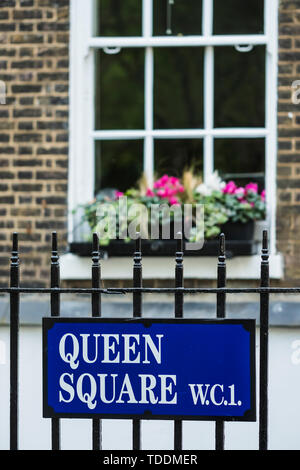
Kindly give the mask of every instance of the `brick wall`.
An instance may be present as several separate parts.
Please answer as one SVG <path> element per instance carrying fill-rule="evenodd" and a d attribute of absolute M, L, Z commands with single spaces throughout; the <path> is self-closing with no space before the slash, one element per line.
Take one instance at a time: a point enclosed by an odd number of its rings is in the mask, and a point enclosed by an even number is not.
<path fill-rule="evenodd" d="M 53 230 L 59 231 L 60 243 L 64 248 L 66 238 L 68 127 L 68 100 L 69 78 L 68 68 L 69 38 L 69 0 L 0 0 L 0 79 L 6 83 L 7 91 L 6 104 L 0 106 L 0 284 L 7 284 L 7 255 L 11 249 L 11 232 L 18 231 L 20 235 L 20 248 L 22 252 L 22 277 L 23 285 L 32 284 L 39 286 L 48 284 L 49 270 L 47 264 L 49 256 L 49 241 Z"/>
<path fill-rule="evenodd" d="M 66 246 L 68 124 L 69 56 L 69 0 L 0 0 L 0 79 L 6 83 L 7 89 L 6 104 L 0 106 L 0 285 L 6 285 L 8 277 L 8 255 L 11 248 L 10 240 L 13 230 L 20 232 L 22 258 L 22 285 L 48 285 L 48 268 L 50 235 L 52 230 L 58 230 L 62 251 Z M 278 125 L 277 231 L 278 249 L 285 255 L 286 271 L 284 280 L 288 283 L 300 281 L 300 266 L 298 254 L 300 247 L 300 106 L 292 103 L 292 81 L 300 79 L 300 0 L 280 0 L 279 16 Z"/>
<path fill-rule="evenodd" d="M 292 83 L 300 78 L 300 0 L 281 0 L 279 12 L 279 51 L 278 74 L 278 148 L 277 181 L 278 194 L 277 201 L 277 249 L 285 255 L 285 282 L 296 285 L 300 280 L 300 261 L 299 257 L 300 249 L 300 104 L 293 104 L 292 97 Z"/>

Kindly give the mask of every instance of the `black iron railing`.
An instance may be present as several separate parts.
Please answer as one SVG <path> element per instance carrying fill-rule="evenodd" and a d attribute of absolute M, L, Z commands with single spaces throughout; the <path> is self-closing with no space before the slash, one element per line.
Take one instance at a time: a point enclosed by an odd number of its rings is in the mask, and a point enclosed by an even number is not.
<path fill-rule="evenodd" d="M 18 240 L 18 233 L 13 234 L 11 261 L 10 268 L 10 287 L 0 289 L 0 293 L 8 293 L 10 297 L 10 447 L 12 451 L 18 449 L 18 403 L 19 323 L 20 293 L 29 293 L 50 294 L 51 316 L 60 316 L 60 295 L 70 293 L 91 295 L 91 309 L 93 317 L 101 317 L 101 294 L 132 294 L 133 317 L 142 317 L 142 297 L 144 293 L 174 294 L 174 308 L 175 318 L 183 318 L 184 310 L 184 298 L 185 294 L 205 293 L 216 294 L 216 311 L 217 318 L 226 318 L 226 294 L 258 293 L 260 297 L 260 308 L 259 327 L 260 331 L 259 368 L 259 449 L 264 450 L 268 448 L 268 342 L 269 320 L 269 294 L 288 293 L 300 293 L 300 288 L 294 287 L 289 288 L 269 287 L 269 267 L 268 238 L 267 231 L 264 231 L 262 241 L 260 288 L 232 288 L 226 287 L 226 259 L 225 238 L 223 233 L 220 237 L 217 271 L 217 288 L 184 288 L 184 280 L 183 243 L 181 237 L 177 241 L 177 248 L 175 256 L 175 287 L 163 288 L 143 287 L 142 264 L 142 252 L 141 239 L 137 236 L 133 261 L 133 287 L 121 288 L 102 288 L 99 244 L 97 234 L 93 235 L 91 274 L 91 288 L 60 288 L 60 268 L 56 233 L 52 233 L 52 247 L 50 273 L 50 288 L 26 288 L 20 286 Z M 101 450 L 101 439 L 102 435 L 101 420 L 92 417 L 93 428 L 92 437 L 92 450 Z M 215 419 L 215 450 L 224 450 L 224 421 Z M 52 418 L 52 450 L 60 450 L 60 418 Z M 141 446 L 141 423 L 139 419 L 133 419 L 132 450 L 139 450 Z M 174 450 L 182 450 L 182 421 L 174 419 Z"/>

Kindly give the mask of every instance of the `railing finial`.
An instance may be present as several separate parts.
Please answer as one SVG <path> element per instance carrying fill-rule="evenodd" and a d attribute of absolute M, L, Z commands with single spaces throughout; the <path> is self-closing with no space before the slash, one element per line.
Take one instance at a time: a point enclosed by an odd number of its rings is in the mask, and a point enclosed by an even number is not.
<path fill-rule="evenodd" d="M 11 267 L 17 267 L 19 266 L 19 262 L 18 243 L 18 233 L 16 232 L 14 232 L 12 236 L 12 243 L 11 262 Z"/>
<path fill-rule="evenodd" d="M 268 230 L 266 229 L 263 230 L 262 245 L 262 249 L 264 250 L 268 250 Z"/>
<path fill-rule="evenodd" d="M 54 230 L 54 232 L 52 232 L 52 252 L 57 252 L 57 234 Z"/>
<path fill-rule="evenodd" d="M 182 232 L 178 231 L 180 232 L 177 232 L 176 236 L 177 244 L 177 250 L 175 251 L 180 252 L 182 253 L 183 251 L 183 239 Z"/>
<path fill-rule="evenodd" d="M 219 245 L 219 256 L 225 257 L 225 234 L 223 233 L 220 234 Z"/>
<path fill-rule="evenodd" d="M 18 233 L 16 232 L 14 232 L 12 236 L 12 250 L 13 252 L 17 252 L 18 250 Z"/>

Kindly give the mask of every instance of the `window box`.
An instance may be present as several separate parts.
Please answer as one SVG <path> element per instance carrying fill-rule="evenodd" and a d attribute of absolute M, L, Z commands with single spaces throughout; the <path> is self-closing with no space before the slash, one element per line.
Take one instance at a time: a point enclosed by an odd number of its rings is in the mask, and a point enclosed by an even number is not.
<path fill-rule="evenodd" d="M 228 222 L 222 226 L 222 233 L 224 233 L 226 240 L 235 241 L 239 241 L 239 240 L 244 242 L 253 240 L 255 224 L 254 221 L 248 221 L 247 223 L 235 222 Z"/>
<path fill-rule="evenodd" d="M 156 256 L 165 256 L 167 257 L 174 256 L 176 251 L 176 240 L 142 240 L 142 255 L 155 257 Z M 254 255 L 258 253 L 257 242 L 252 239 L 244 240 L 226 240 L 226 256 L 229 258 L 236 256 L 245 256 Z M 106 246 L 100 246 L 100 250 L 104 256 L 112 257 L 113 256 L 132 256 L 135 250 L 135 241 L 126 242 L 122 240 L 113 240 Z M 203 248 L 200 250 L 184 250 L 184 256 L 217 256 L 219 248 L 219 240 L 217 239 L 205 241 Z M 92 250 L 92 244 L 89 242 L 72 242 L 70 245 L 70 252 L 82 256 L 91 256 Z"/>

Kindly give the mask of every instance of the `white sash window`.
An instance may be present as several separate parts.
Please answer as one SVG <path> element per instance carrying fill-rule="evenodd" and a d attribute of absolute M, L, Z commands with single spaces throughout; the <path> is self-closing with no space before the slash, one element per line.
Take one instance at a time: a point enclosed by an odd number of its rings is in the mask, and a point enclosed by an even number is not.
<path fill-rule="evenodd" d="M 277 46 L 277 28 L 278 6 L 277 0 L 153 0 L 71 0 L 71 54 L 69 205 L 71 209 L 94 198 L 96 192 L 105 187 L 112 187 L 121 190 L 131 187 L 144 171 L 151 186 L 155 176 L 167 173 L 180 177 L 185 167 L 192 165 L 203 174 L 204 181 L 216 168 L 223 177 L 243 182 L 256 180 L 267 192 L 268 218 L 273 253 L 275 248 L 276 156 Z M 69 233 L 72 241 L 74 230 L 74 219 L 70 216 Z"/>

